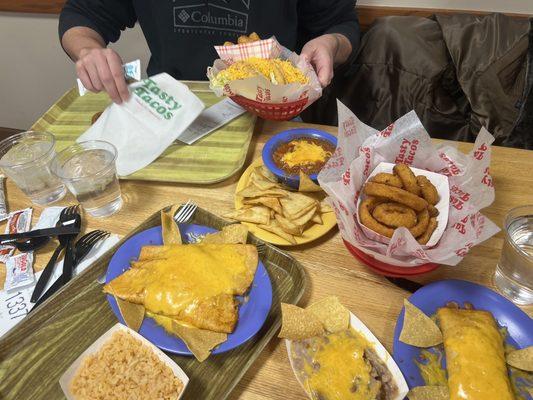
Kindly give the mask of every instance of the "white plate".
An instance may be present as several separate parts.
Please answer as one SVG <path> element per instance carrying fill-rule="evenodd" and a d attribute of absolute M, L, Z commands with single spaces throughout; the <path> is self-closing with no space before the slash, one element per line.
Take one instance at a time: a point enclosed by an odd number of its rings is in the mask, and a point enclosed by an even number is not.
<path fill-rule="evenodd" d="M 366 338 L 371 343 L 376 354 L 389 370 L 398 389 L 398 394 L 392 400 L 403 400 L 407 394 L 409 390 L 408 386 L 398 366 L 389 353 L 363 322 L 360 321 L 354 314 L 350 312 L 350 324 L 352 328 Z M 291 340 L 286 339 L 285 341 L 289 360 L 294 373 L 301 386 L 308 395 L 311 398 L 299 376 L 293 363 L 291 348 L 292 344 Z"/>
<path fill-rule="evenodd" d="M 426 170 L 410 167 L 414 174 L 426 176 L 436 188 L 439 195 L 440 200 L 435 206 L 439 212 L 437 219 L 438 224 L 427 244 L 421 247 L 428 248 L 435 246 L 442 236 L 446 228 L 448 220 L 449 204 L 449 184 L 447 176 Z M 390 242 L 390 238 L 381 235 L 372 230 L 361 223 L 359 217 L 359 213 L 357 213 L 357 220 L 363 231 L 368 238 L 387 244 Z M 379 173 L 393 173 L 393 168 L 396 164 L 384 162 L 380 162 L 369 176 L 365 184 L 374 176 Z M 360 195 L 357 204 L 357 209 L 359 211 L 360 203 L 366 196 Z"/>
<path fill-rule="evenodd" d="M 159 359 L 169 367 L 170 367 L 176 377 L 181 380 L 183 384 L 183 388 L 177 400 L 181 398 L 189 381 L 188 377 L 180 367 L 162 351 L 135 331 L 119 323 L 117 323 L 100 337 L 77 358 L 64 373 L 59 380 L 60 385 L 67 399 L 68 400 L 76 400 L 74 396 L 70 391 L 70 384 L 83 359 L 88 356 L 97 352 L 114 333 L 120 330 L 130 333 L 135 338 L 139 340 L 150 348 Z"/>

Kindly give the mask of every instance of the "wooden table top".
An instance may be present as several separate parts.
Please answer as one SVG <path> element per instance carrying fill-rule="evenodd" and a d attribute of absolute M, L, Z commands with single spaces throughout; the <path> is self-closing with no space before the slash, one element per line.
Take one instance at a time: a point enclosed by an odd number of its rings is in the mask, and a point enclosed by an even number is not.
<path fill-rule="evenodd" d="M 388 349 L 392 351 L 393 331 L 397 316 L 408 293 L 394 286 L 381 276 L 375 274 L 360 262 L 352 257 L 344 246 L 338 230 L 334 230 L 322 238 L 309 244 L 287 249 L 305 268 L 309 277 L 309 284 L 300 305 L 306 305 L 325 296 L 333 294 L 366 324 Z M 126 181 L 121 182 L 124 200 L 124 205 L 121 211 L 109 218 L 101 219 L 86 217 L 87 229 L 105 229 L 123 236 L 154 212 L 167 205 L 192 200 L 205 209 L 219 215 L 233 209 L 235 187 L 240 174 L 231 178 L 221 183 L 207 186 Z M 493 147 L 491 171 L 496 191 L 496 200 L 483 213 L 501 227 L 504 215 L 511 208 L 533 202 L 533 151 Z M 291 370 L 284 345 L 279 339 L 273 339 L 248 371 L 231 395 L 229 399 L 306 399 Z M 425 283 L 448 278 L 464 279 L 492 287 L 492 276 L 502 248 L 503 236 L 501 232 L 489 240 L 473 248 L 457 267 L 444 266 L 416 280 Z M 258 156 L 265 142 L 272 134 L 288 128 L 311 126 L 289 122 L 266 122 L 258 121 L 245 167 Z M 8 180 L 7 192 L 10 211 L 29 207 L 31 202 Z M 41 251 L 36 258 L 36 270 L 43 269 L 54 247 L 52 243 L 46 251 Z M 471 151 L 472 143 L 457 143 L 459 149 L 464 152 Z M 59 205 L 75 203 L 72 196 L 68 195 Z M 40 213 L 42 207 L 34 207 L 34 222 Z M 3 282 L 5 270 L 3 264 L 0 268 L 0 282 Z M 336 128 L 321 126 L 325 130 L 336 134 Z M 527 313 L 533 317 L 533 307 L 524 307 Z"/>

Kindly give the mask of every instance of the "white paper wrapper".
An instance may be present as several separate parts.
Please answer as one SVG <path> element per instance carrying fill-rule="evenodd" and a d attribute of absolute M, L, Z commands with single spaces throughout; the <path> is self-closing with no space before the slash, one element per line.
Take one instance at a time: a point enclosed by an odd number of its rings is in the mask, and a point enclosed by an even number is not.
<path fill-rule="evenodd" d="M 440 198 L 439 202 L 435 206 L 439 212 L 437 219 L 438 225 L 427 244 L 422 247 L 426 248 L 433 247 L 439 240 L 444 232 L 448 221 L 449 201 L 449 190 L 448 177 L 444 175 L 416 168 L 411 168 L 415 175 L 422 175 L 428 178 L 436 188 Z M 359 212 L 356 216 L 361 228 L 367 237 L 383 243 L 388 244 L 391 239 L 385 236 L 379 234 L 362 224 L 359 217 Z M 379 173 L 393 173 L 393 168 L 395 164 L 383 162 L 378 164 L 369 176 L 366 183 L 374 176 Z M 357 209 L 359 209 L 361 201 L 367 197 L 363 194 L 358 198 Z"/>
<path fill-rule="evenodd" d="M 309 83 L 305 85 L 295 83 L 282 85 L 275 85 L 263 76 L 259 76 L 230 82 L 223 87 L 216 87 L 211 83 L 210 87 L 217 96 L 228 96 L 239 95 L 259 102 L 279 104 L 298 100 L 308 97 L 305 109 L 322 95 L 322 88 L 313 67 L 304 59 L 297 54 L 280 45 L 276 39 L 273 37 L 269 39 L 233 46 L 214 46 L 220 58 L 214 61 L 214 65 L 208 68 L 207 76 L 211 82 L 218 73 L 237 61 L 241 61 L 251 57 L 256 57 L 265 59 L 280 58 L 289 61 L 303 72 L 309 79 Z"/>
<path fill-rule="evenodd" d="M 120 330 L 130 333 L 134 338 L 139 340 L 150 348 L 158 358 L 172 370 L 175 376 L 179 378 L 183 383 L 183 389 L 177 399 L 179 400 L 183 394 L 189 381 L 189 379 L 183 370 L 169 357 L 163 352 L 142 336 L 133 330 L 119 323 L 117 323 L 99 338 L 76 359 L 60 378 L 59 382 L 67 400 L 77 400 L 70 391 L 70 384 L 76 372 L 84 358 L 97 352 L 114 333 Z"/>
<path fill-rule="evenodd" d="M 491 153 L 490 146 L 494 139 L 483 127 L 477 137 L 473 151 L 466 155 L 446 143 L 435 146 L 413 110 L 380 132 L 362 123 L 346 106 L 338 101 L 338 148 L 318 176 L 319 183 L 330 196 L 330 201 L 335 211 L 340 231 L 344 239 L 365 253 L 375 256 L 380 261 L 394 265 L 408 267 L 431 262 L 448 265 L 457 265 L 473 246 L 482 242 L 498 232 L 499 228 L 478 211 L 494 202 L 494 189 L 489 170 Z M 364 183 L 380 162 L 405 163 L 413 167 L 431 171 L 448 176 L 450 190 L 448 223 L 438 243 L 433 248 L 424 248 L 409 233 L 407 229 L 397 229 L 388 244 L 381 243 L 366 236 L 357 219 L 357 203 Z"/>
<path fill-rule="evenodd" d="M 404 377 L 395 361 L 375 336 L 364 323 L 357 318 L 354 314 L 350 312 L 350 326 L 356 331 L 366 338 L 366 339 L 372 346 L 376 354 L 385 365 L 390 372 L 395 383 L 398 388 L 398 394 L 390 400 L 403 400 L 408 393 L 409 389 Z M 286 339 L 285 342 L 291 367 L 298 381 L 311 399 L 311 395 L 307 391 L 305 384 L 305 371 L 304 371 L 297 367 L 294 359 L 295 351 L 295 346 L 299 346 L 301 343 Z"/>
<path fill-rule="evenodd" d="M 158 157 L 195 120 L 205 107 L 202 101 L 185 85 L 176 80 L 166 73 L 162 73 L 129 85 L 131 95 L 128 101 L 120 105 L 114 103 L 108 107 L 98 119 L 77 141 L 102 140 L 112 143 L 117 149 L 118 153 L 116 164 L 118 176 L 126 176 L 148 165 Z"/>

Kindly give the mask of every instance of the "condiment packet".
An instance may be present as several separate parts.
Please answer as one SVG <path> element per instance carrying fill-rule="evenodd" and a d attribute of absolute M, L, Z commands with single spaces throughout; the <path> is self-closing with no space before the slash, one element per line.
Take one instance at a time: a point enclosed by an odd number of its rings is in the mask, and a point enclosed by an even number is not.
<path fill-rule="evenodd" d="M 495 138 L 485 129 L 481 129 L 469 154 L 464 154 L 448 144 L 433 145 L 431 138 L 414 111 L 409 112 L 382 131 L 375 130 L 361 122 L 346 106 L 338 101 L 338 145 L 333 155 L 318 176 L 319 184 L 329 195 L 343 239 L 358 249 L 382 262 L 398 266 L 410 267 L 430 262 L 448 265 L 457 265 L 472 247 L 486 240 L 498 232 L 499 228 L 479 211 L 488 206 L 495 200 L 494 187 L 490 173 L 491 145 Z M 449 205 L 447 225 L 438 243 L 429 249 L 421 245 L 404 229 L 397 229 L 389 242 L 385 244 L 368 237 L 363 230 L 357 218 L 357 205 L 364 183 L 380 162 L 401 163 L 447 176 L 449 185 Z"/>
<path fill-rule="evenodd" d="M 214 46 L 220 58 L 214 61 L 213 66 L 208 68 L 207 75 L 211 83 L 210 87 L 217 96 L 228 96 L 239 95 L 259 102 L 270 103 L 283 103 L 295 101 L 300 99 L 309 98 L 303 109 L 305 109 L 322 95 L 322 88 L 315 71 L 308 61 L 280 44 L 274 36 L 270 38 L 263 40 L 230 46 Z M 309 78 L 309 83 L 304 85 L 296 83 L 276 85 L 262 75 L 230 82 L 223 87 L 212 85 L 217 74 L 235 62 L 244 60 L 252 57 L 267 59 L 278 58 L 289 61 L 295 66 L 302 71 L 305 76 Z"/>
<path fill-rule="evenodd" d="M 128 86 L 132 94 L 128 101 L 120 105 L 114 103 L 109 106 L 92 126 L 78 138 L 78 142 L 90 140 L 103 140 L 111 143 L 117 148 L 118 154 L 116 164 L 118 175 L 123 176 L 129 175 L 149 164 L 162 154 L 197 117 L 205 107 L 202 101 L 185 85 L 164 72 Z"/>
<path fill-rule="evenodd" d="M 16 211 L 9 214 L 8 220 L 5 231 L 5 234 L 11 234 L 23 232 L 26 232 L 30 229 L 32 216 L 32 208 L 28 208 L 22 210 Z M 7 244 L 3 245 L 0 245 L 0 263 L 6 263 L 8 259 L 13 253 L 15 249 L 15 246 Z"/>
<path fill-rule="evenodd" d="M 9 216 L 8 212 L 7 211 L 7 206 L 5 194 L 5 176 L 0 175 L 0 221 L 2 221 L 8 218 Z"/>
<path fill-rule="evenodd" d="M 35 282 L 35 278 L 33 268 L 33 251 L 28 253 L 23 253 L 9 258 L 6 263 L 6 277 L 4 285 L 4 290 L 9 291 L 22 288 L 31 285 Z"/>
<path fill-rule="evenodd" d="M 138 59 L 131 62 L 127 63 L 123 65 L 124 75 L 127 80 L 131 79 L 138 82 L 141 78 L 141 67 L 140 60 Z M 85 95 L 88 91 L 84 86 L 80 79 L 77 79 L 77 83 L 80 97 L 81 96 Z"/>

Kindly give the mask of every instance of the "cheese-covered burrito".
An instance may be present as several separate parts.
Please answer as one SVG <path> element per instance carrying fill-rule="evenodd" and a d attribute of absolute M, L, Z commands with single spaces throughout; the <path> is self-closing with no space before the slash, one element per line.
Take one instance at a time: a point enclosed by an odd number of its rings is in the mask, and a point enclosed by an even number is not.
<path fill-rule="evenodd" d="M 450 400 L 515 400 L 508 376 L 506 365 L 503 341 L 492 314 L 486 311 L 440 308 L 437 313 L 438 320 L 443 334 L 448 376 L 448 384 L 450 395 Z"/>

